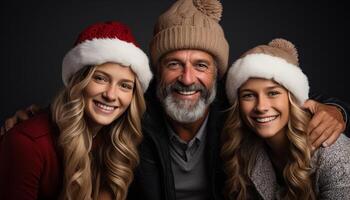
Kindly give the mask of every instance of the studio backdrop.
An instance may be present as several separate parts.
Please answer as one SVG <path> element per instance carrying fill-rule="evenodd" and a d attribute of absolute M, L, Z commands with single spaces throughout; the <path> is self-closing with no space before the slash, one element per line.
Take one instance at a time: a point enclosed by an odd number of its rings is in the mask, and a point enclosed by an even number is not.
<path fill-rule="evenodd" d="M 1 124 L 5 118 L 14 114 L 16 110 L 26 107 L 33 103 L 43 106 L 48 105 L 56 93 L 63 85 L 61 78 L 61 63 L 64 55 L 72 46 L 79 32 L 90 24 L 100 21 L 117 20 L 124 22 L 131 27 L 141 48 L 148 52 L 148 45 L 152 36 L 154 23 L 159 15 L 176 0 L 86 0 L 69 2 L 59 1 L 14 1 L 2 2 L 1 11 L 1 65 L 0 69 L 1 79 L 1 105 L 0 120 Z M 304 72 L 308 75 L 312 91 L 326 95 L 336 97 L 346 102 L 350 102 L 348 63 L 345 62 L 346 57 L 345 53 L 347 37 L 345 18 L 345 4 L 337 1 L 318 1 L 314 3 L 310 1 L 234 0 L 222 0 L 223 12 L 221 23 L 230 46 L 230 65 L 245 51 L 259 44 L 264 44 L 277 37 L 284 38 L 294 43 L 299 51 L 300 65 Z"/>

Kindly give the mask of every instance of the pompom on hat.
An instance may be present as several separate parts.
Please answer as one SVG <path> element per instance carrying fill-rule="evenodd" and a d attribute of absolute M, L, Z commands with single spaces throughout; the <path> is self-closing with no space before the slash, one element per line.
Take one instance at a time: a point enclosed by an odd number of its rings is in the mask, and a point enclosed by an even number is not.
<path fill-rule="evenodd" d="M 74 46 L 64 57 L 62 65 L 62 80 L 66 86 L 71 76 L 85 66 L 98 65 L 108 62 L 114 62 L 125 66 L 129 66 L 136 75 L 141 84 L 144 93 L 147 90 L 149 83 L 153 76 L 149 64 L 148 56 L 139 48 L 131 31 L 127 26 L 119 22 L 113 21 L 97 23 L 88 27 L 79 34 Z"/>
<path fill-rule="evenodd" d="M 301 106 L 308 98 L 309 90 L 309 85 L 307 77 L 302 71 L 299 66 L 298 54 L 294 45 L 287 40 L 278 38 L 273 40 L 267 45 L 260 45 L 249 50 L 245 53 L 236 61 L 233 64 L 229 70 L 227 75 L 226 88 L 227 97 L 231 104 L 236 100 L 238 93 L 238 89 L 250 78 L 258 78 L 271 79 L 282 85 L 294 95 Z"/>
<path fill-rule="evenodd" d="M 177 0 L 172 6 L 159 17 L 154 29 L 153 38 L 150 44 L 150 50 L 153 66 L 157 66 L 157 64 L 162 57 L 169 52 L 177 50 L 192 49 L 202 50 L 212 55 L 217 62 L 219 77 L 223 77 L 227 70 L 229 51 L 229 46 L 224 34 L 223 30 L 219 23 L 222 13 L 222 4 L 217 0 Z"/>

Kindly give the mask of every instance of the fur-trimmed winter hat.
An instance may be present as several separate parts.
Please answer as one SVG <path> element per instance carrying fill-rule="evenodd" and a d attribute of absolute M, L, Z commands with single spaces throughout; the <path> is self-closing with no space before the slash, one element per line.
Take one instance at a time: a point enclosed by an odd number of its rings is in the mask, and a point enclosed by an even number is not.
<path fill-rule="evenodd" d="M 233 103 L 237 97 L 239 88 L 250 78 L 260 78 L 271 79 L 282 85 L 294 95 L 300 104 L 302 104 L 308 99 L 309 87 L 308 79 L 299 67 L 298 54 L 294 45 L 290 42 L 284 39 L 274 39 L 267 45 L 260 45 L 244 53 L 238 60 L 234 62 L 231 68 L 229 69 L 226 82 L 226 92 L 230 103 Z"/>
<path fill-rule="evenodd" d="M 148 87 L 149 83 L 153 76 L 149 65 L 149 61 L 147 56 L 138 46 L 129 28 L 125 25 L 119 22 L 113 21 L 97 23 L 88 27 L 80 33 L 73 48 L 64 57 L 62 65 L 62 80 L 66 86 L 70 77 L 85 66 L 98 65 L 108 62 L 114 62 L 126 66 L 130 66 L 131 70 L 135 73 L 142 86 L 144 93 Z"/>
<path fill-rule="evenodd" d="M 211 54 L 217 62 L 218 71 L 220 78 L 224 75 L 227 69 L 229 50 L 229 46 L 225 38 L 224 32 L 219 23 L 222 12 L 222 4 L 217 0 L 177 0 L 170 8 L 159 17 L 154 29 L 153 39 L 150 44 L 150 52 L 152 60 L 154 66 L 157 66 L 157 63 L 162 56 L 174 50 L 189 49 L 196 49 L 205 51 Z"/>

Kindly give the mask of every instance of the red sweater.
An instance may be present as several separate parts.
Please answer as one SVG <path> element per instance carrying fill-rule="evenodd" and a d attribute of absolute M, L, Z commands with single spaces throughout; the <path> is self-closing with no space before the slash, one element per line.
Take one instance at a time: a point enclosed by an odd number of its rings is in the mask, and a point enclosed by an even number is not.
<path fill-rule="evenodd" d="M 61 159 L 58 153 L 56 144 L 58 133 L 58 128 L 51 122 L 49 113 L 45 112 L 38 115 L 17 125 L 8 132 L 0 141 L 0 199 L 8 200 L 57 199 L 61 189 L 61 185 L 63 174 L 61 163 Z"/>

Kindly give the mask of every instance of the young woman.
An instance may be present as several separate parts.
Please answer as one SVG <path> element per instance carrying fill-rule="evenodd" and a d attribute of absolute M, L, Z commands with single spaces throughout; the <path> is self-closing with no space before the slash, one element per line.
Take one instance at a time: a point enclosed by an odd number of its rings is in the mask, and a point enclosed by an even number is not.
<path fill-rule="evenodd" d="M 224 161 L 224 167 L 227 177 L 225 192 L 227 199 L 348 199 L 350 192 L 350 139 L 342 135 L 331 147 L 312 150 L 306 131 L 306 127 L 310 119 L 310 113 L 304 110 L 301 106 L 308 97 L 309 87 L 307 78 L 299 68 L 297 51 L 293 44 L 283 39 L 275 39 L 267 45 L 260 45 L 250 50 L 234 63 L 228 73 L 226 90 L 231 106 L 224 129 L 221 154 Z"/>
<path fill-rule="evenodd" d="M 139 161 L 137 146 L 142 139 L 140 118 L 145 110 L 143 94 L 147 88 L 152 77 L 146 54 L 136 46 L 135 40 L 127 26 L 118 22 L 105 22 L 91 25 L 80 34 L 73 49 L 69 51 L 63 59 L 62 70 L 62 75 L 65 87 L 54 100 L 49 111 L 41 113 L 27 121 L 14 127 L 2 140 L 0 146 L 0 199 L 100 199 L 106 197 L 119 200 L 126 199 L 128 187 L 133 178 L 133 170 Z"/>

